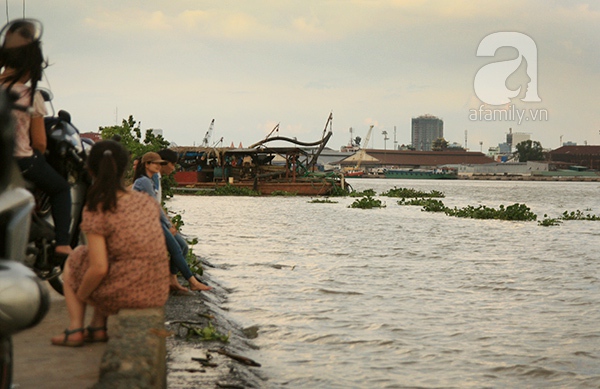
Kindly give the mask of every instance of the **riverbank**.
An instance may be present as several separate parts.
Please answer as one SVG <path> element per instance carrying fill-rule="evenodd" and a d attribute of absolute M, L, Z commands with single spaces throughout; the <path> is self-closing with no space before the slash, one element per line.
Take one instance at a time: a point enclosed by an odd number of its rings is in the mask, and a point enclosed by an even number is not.
<path fill-rule="evenodd" d="M 254 347 L 251 340 L 257 333 L 256 328 L 243 329 L 232 320 L 223 306 L 227 300 L 228 291 L 209 278 L 202 280 L 214 287 L 212 291 L 200 293 L 196 292 L 185 296 L 171 294 L 164 308 L 165 328 L 166 344 L 167 388 L 214 387 L 239 388 L 258 388 L 264 386 L 265 379 L 261 377 L 260 367 L 250 366 L 231 357 L 243 356 Z M 19 333 L 13 337 L 14 351 L 14 369 L 13 384 L 21 389 L 42 387 L 60 389 L 65 387 L 90 388 L 99 382 L 101 369 L 109 360 L 105 354 L 110 347 L 109 343 L 92 343 L 80 348 L 57 347 L 50 344 L 50 337 L 62 332 L 68 320 L 65 298 L 47 286 L 51 296 L 50 311 L 38 326 Z M 199 323 L 193 327 L 204 328 L 210 323 L 219 333 L 229 334 L 229 342 L 186 340 L 187 330 L 179 323 L 185 321 Z M 109 334 L 120 344 L 133 344 L 129 338 L 119 340 L 117 324 L 122 318 L 114 317 L 108 321 Z M 91 319 L 91 310 L 87 310 L 86 323 Z M 164 357 L 164 348 L 162 352 L 155 351 L 157 357 Z M 134 322 L 129 330 L 136 331 L 137 327 Z M 212 266 L 207 263 L 203 263 L 205 269 Z"/>
<path fill-rule="evenodd" d="M 251 362 L 260 365 L 260 361 L 253 361 L 244 356 L 247 351 L 256 347 L 251 340 L 257 336 L 258 329 L 253 327 L 244 329 L 232 320 L 223 306 L 227 301 L 229 291 L 209 277 L 203 277 L 202 281 L 213 287 L 212 291 L 185 295 L 172 294 L 165 306 L 166 329 L 173 335 L 166 338 L 167 350 L 167 385 L 168 389 L 199 387 L 254 388 L 263 387 L 266 378 L 261 375 L 260 367 Z M 215 340 L 203 341 L 192 334 L 195 329 L 208 335 L 228 335 L 228 343 Z M 209 262 L 202 261 L 205 270 L 213 266 Z"/>

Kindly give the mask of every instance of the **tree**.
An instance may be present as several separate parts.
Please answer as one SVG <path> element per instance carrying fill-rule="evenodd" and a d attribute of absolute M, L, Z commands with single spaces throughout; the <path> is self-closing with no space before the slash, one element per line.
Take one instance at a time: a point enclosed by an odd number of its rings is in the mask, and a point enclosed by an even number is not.
<path fill-rule="evenodd" d="M 447 149 L 448 145 L 448 141 L 446 141 L 443 137 L 441 138 L 437 138 L 432 144 L 432 150 L 435 151 L 443 151 Z"/>
<path fill-rule="evenodd" d="M 100 127 L 100 132 L 103 139 L 110 139 L 117 135 L 120 139 L 119 141 L 131 152 L 131 160 L 137 158 L 150 151 L 156 151 L 168 147 L 170 143 L 163 138 L 162 135 L 155 135 L 151 129 L 147 129 L 144 137 L 142 140 L 142 131 L 140 127 L 140 123 L 135 121 L 131 114 L 127 120 L 123 119 L 121 126 Z"/>
<path fill-rule="evenodd" d="M 140 127 L 140 123 L 135 121 L 131 114 L 127 120 L 123 119 L 121 126 L 99 127 L 102 139 L 108 139 L 119 138 L 119 142 L 123 144 L 130 152 L 130 164 L 134 159 L 139 158 L 148 152 L 152 151 L 156 152 L 167 147 L 171 144 L 160 135 L 155 135 L 151 129 L 146 130 L 144 138 L 142 140 L 142 131 Z M 172 195 L 172 187 L 175 183 L 174 179 L 170 176 L 163 176 L 161 181 L 163 200 L 167 197 Z M 132 167 L 126 176 L 128 181 L 132 181 L 133 175 Z"/>
<path fill-rule="evenodd" d="M 544 160 L 544 155 L 542 146 L 540 142 L 530 140 L 526 140 L 516 145 L 516 153 L 518 157 L 519 162 L 535 161 L 539 161 Z"/>

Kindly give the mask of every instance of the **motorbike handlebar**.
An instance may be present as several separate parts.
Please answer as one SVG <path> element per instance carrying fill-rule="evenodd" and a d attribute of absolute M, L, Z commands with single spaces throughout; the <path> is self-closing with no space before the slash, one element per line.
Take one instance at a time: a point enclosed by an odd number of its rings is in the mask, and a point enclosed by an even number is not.
<path fill-rule="evenodd" d="M 84 161 L 77 153 L 73 148 L 69 148 L 70 155 L 74 158 L 77 163 L 82 164 L 84 163 Z"/>

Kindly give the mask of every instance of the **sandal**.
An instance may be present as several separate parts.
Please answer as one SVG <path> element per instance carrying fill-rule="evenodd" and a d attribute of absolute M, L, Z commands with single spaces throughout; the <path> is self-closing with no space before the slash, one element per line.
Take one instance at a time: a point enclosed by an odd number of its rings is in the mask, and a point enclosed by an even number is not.
<path fill-rule="evenodd" d="M 108 342 L 109 338 L 107 334 L 106 335 L 107 330 L 107 326 L 97 327 L 93 327 L 89 326 L 85 328 L 84 337 L 84 341 L 89 343 L 102 342 Z M 100 332 L 98 331 L 102 331 L 104 332 L 104 336 L 100 336 L 96 337 L 94 335 L 95 332 Z"/>
<path fill-rule="evenodd" d="M 75 347 L 81 347 L 84 343 L 83 339 L 77 341 L 69 340 L 69 336 L 79 332 L 83 333 L 85 328 L 78 328 L 73 330 L 65 329 L 64 332 L 64 337 L 60 336 L 54 337 L 51 339 L 51 343 L 56 346 Z"/>

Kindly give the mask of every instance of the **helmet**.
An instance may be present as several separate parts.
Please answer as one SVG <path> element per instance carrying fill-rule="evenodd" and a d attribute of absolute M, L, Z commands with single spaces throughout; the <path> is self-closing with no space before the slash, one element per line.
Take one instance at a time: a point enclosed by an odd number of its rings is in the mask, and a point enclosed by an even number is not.
<path fill-rule="evenodd" d="M 2 48 L 8 49 L 18 47 L 25 46 L 34 42 L 39 42 L 42 35 L 43 29 L 41 22 L 35 19 L 15 19 L 4 26 L 0 32 L 0 40 Z"/>

